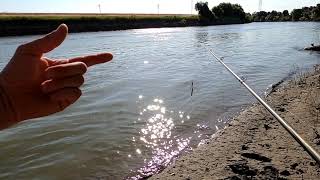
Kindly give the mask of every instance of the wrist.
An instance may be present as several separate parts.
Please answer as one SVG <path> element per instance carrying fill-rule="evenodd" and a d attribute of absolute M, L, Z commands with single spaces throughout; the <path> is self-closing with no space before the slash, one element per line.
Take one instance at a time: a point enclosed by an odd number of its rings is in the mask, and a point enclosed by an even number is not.
<path fill-rule="evenodd" d="M 1 74 L 0 76 L 0 130 L 8 127 L 18 122 L 17 114 L 13 105 L 13 103 L 9 95 L 8 96 L 8 91 L 5 86 L 5 83 L 3 83 L 3 79 L 1 79 Z"/>

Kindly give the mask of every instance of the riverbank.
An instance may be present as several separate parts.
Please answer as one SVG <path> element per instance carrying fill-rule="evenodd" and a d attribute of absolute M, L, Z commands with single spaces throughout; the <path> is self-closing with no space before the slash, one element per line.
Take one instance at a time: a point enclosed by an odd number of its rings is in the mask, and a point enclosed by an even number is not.
<path fill-rule="evenodd" d="M 90 14 L 86 15 L 82 14 L 23 14 L 0 14 L 0 37 L 8 36 L 32 35 L 49 33 L 59 25 L 63 23 L 67 24 L 71 33 L 80 32 L 112 31 L 117 30 L 137 29 L 144 28 L 176 27 L 198 26 L 207 25 L 239 24 L 241 23 L 234 20 L 228 20 L 219 22 L 203 23 L 200 21 L 198 16 L 184 15 L 145 15 L 141 14 L 137 15 L 108 15 Z"/>
<path fill-rule="evenodd" d="M 254 104 L 234 118 L 227 127 L 214 135 L 211 140 L 202 145 L 189 154 L 184 155 L 158 175 L 155 175 L 150 179 L 231 179 L 235 180 L 240 179 L 320 179 L 320 171 L 316 163 L 269 113 L 260 104 Z M 284 86 L 273 92 L 266 99 L 269 104 L 306 140 L 320 153 L 320 125 L 319 121 L 320 105 L 320 71 L 319 66 L 316 66 L 313 72 L 301 75 L 301 77 L 290 81 Z"/>

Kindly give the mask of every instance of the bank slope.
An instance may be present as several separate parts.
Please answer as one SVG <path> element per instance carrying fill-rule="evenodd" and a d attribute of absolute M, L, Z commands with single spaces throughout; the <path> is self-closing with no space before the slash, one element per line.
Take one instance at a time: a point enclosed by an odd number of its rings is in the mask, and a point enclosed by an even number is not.
<path fill-rule="evenodd" d="M 218 133 L 209 141 L 195 150 L 195 151 L 180 158 L 161 173 L 152 177 L 151 179 L 247 179 L 320 179 L 320 171 L 315 162 L 284 129 L 261 105 L 256 104 L 237 115 L 227 127 Z M 320 98 L 320 71 L 317 65 L 314 72 L 304 75 L 299 79 L 292 80 L 286 86 L 281 88 L 274 92 L 267 98 L 267 102 L 286 120 L 319 152 L 320 150 L 320 126 L 319 122 Z"/>

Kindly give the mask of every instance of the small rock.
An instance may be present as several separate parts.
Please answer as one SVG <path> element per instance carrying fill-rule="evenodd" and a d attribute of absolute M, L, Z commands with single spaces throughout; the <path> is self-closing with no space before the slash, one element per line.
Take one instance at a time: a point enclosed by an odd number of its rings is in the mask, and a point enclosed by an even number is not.
<path fill-rule="evenodd" d="M 174 176 L 175 176 L 175 173 L 172 173 L 169 175 Z"/>
<path fill-rule="evenodd" d="M 269 144 L 265 144 L 265 147 L 270 148 L 272 146 Z"/>
<path fill-rule="evenodd" d="M 253 153 L 242 153 L 241 156 L 252 159 L 264 162 L 271 162 L 271 159 L 267 157 L 263 156 L 259 154 Z"/>
<path fill-rule="evenodd" d="M 289 176 L 290 174 L 291 173 L 287 170 L 285 170 L 279 173 L 284 176 Z"/>
<path fill-rule="evenodd" d="M 320 135 L 317 130 L 316 132 L 315 130 L 315 135 L 316 135 L 315 139 L 320 139 Z"/>
<path fill-rule="evenodd" d="M 209 172 L 210 170 L 207 166 L 205 169 L 206 172 Z"/>
<path fill-rule="evenodd" d="M 310 166 L 316 166 L 316 163 L 314 162 L 310 162 Z"/>
<path fill-rule="evenodd" d="M 253 170 L 249 168 L 249 167 L 246 163 L 242 162 L 237 162 L 237 163 L 230 165 L 229 166 L 234 173 L 236 174 L 243 175 L 252 176 L 256 176 L 258 171 L 259 170 L 253 169 Z"/>
<path fill-rule="evenodd" d="M 313 141 L 316 145 L 320 145 L 320 139 L 314 139 L 314 141 Z"/>
<path fill-rule="evenodd" d="M 295 163 L 290 166 L 292 170 L 293 169 L 294 170 L 298 165 L 298 163 Z"/>
<path fill-rule="evenodd" d="M 282 177 L 278 177 L 277 180 L 287 180 L 287 178 Z"/>
<path fill-rule="evenodd" d="M 276 167 L 270 166 L 266 166 L 265 165 L 264 170 L 261 174 L 264 174 L 265 175 L 265 179 L 277 179 L 278 175 L 279 177 L 279 173 L 278 169 L 274 168 Z"/>
<path fill-rule="evenodd" d="M 228 177 L 223 180 L 240 180 L 242 179 L 237 176 L 230 176 L 232 177 Z"/>
<path fill-rule="evenodd" d="M 301 169 L 298 169 L 297 172 L 297 174 L 303 174 L 305 172 Z"/>
<path fill-rule="evenodd" d="M 244 150 L 248 150 L 250 148 L 248 146 L 244 145 L 242 145 L 241 149 Z"/>
<path fill-rule="evenodd" d="M 269 130 L 271 128 L 268 124 L 264 124 L 264 128 L 267 130 Z"/>
<path fill-rule="evenodd" d="M 257 144 L 263 147 L 270 148 L 272 146 L 269 144 Z"/>

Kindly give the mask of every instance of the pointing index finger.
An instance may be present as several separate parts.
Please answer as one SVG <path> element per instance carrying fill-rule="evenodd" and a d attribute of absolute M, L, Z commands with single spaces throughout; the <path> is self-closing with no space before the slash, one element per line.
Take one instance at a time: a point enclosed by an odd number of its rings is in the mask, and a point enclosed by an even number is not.
<path fill-rule="evenodd" d="M 100 53 L 102 54 L 91 55 L 82 57 L 78 57 L 70 59 L 69 58 L 69 63 L 78 62 L 82 62 L 86 64 L 87 66 L 87 67 L 102 63 L 104 63 L 112 60 L 113 56 L 111 53 Z"/>

